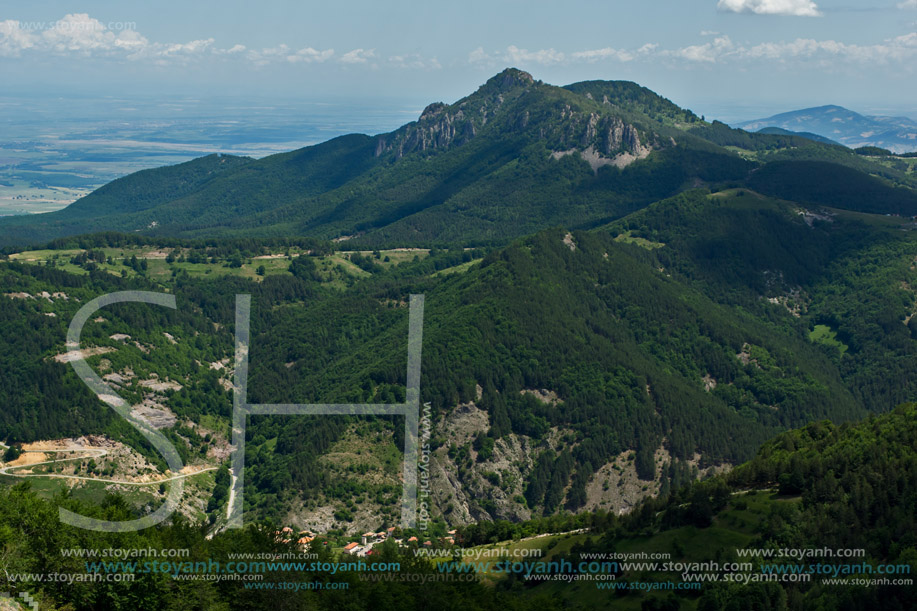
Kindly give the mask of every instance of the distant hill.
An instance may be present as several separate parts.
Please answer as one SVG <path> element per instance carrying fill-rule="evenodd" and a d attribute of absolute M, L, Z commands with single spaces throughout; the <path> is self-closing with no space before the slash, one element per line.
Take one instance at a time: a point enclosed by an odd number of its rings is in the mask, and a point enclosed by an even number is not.
<path fill-rule="evenodd" d="M 836 105 L 828 105 L 782 113 L 770 117 L 735 124 L 735 126 L 748 131 L 760 132 L 767 128 L 777 128 L 799 132 L 808 132 L 833 140 L 851 148 L 866 146 L 877 146 L 898 153 L 917 151 L 917 122 L 907 117 L 866 116 Z"/>
<path fill-rule="evenodd" d="M 811 132 L 796 132 L 777 127 L 767 127 L 757 131 L 757 133 L 772 135 L 784 135 L 797 136 L 825 144 L 840 145 L 840 143 L 830 139 Z"/>

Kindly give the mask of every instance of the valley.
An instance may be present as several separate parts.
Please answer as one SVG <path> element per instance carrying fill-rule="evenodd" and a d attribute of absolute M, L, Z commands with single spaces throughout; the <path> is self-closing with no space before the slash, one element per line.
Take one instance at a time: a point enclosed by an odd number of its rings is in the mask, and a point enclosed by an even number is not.
<path fill-rule="evenodd" d="M 5 303 L 61 328 L 77 306 L 103 286 L 146 286 L 175 292 L 185 313 L 180 320 L 143 323 L 137 332 L 125 323 L 138 315 L 97 316 L 83 349 L 84 356 L 117 393 L 132 401 L 134 413 L 180 443 L 192 469 L 206 471 L 229 466 L 229 423 L 233 372 L 227 300 L 240 291 L 280 297 L 258 320 L 265 346 L 254 346 L 255 394 L 284 388 L 277 399 L 318 397 L 316 388 L 345 400 L 398 398 L 397 374 L 383 373 L 399 360 L 397 343 L 372 356 L 396 330 L 405 290 L 424 286 L 434 310 L 426 351 L 434 361 L 460 358 L 449 365 L 454 391 L 437 376 L 427 392 L 437 408 L 432 440 L 432 498 L 437 519 L 450 526 L 490 519 L 528 520 L 560 507 L 627 513 L 644 498 L 664 494 L 688 481 L 727 470 L 754 449 L 754 436 L 728 445 L 689 426 L 649 428 L 627 443 L 591 446 L 570 410 L 591 411 L 578 393 L 608 384 L 620 386 L 598 402 L 679 421 L 675 405 L 688 401 L 720 412 L 714 430 L 731 422 L 758 436 L 812 417 L 818 401 L 825 401 L 821 415 L 848 418 L 870 408 L 858 387 L 840 382 L 840 372 L 855 376 L 863 356 L 844 354 L 862 340 L 826 309 L 837 300 L 821 300 L 837 265 L 816 269 L 818 258 L 799 259 L 820 240 L 848 249 L 853 235 L 893 238 L 901 271 L 863 281 L 884 283 L 893 304 L 901 287 L 917 281 L 906 265 L 916 256 L 911 219 L 822 208 L 811 210 L 741 188 L 709 193 L 693 190 L 592 232 L 546 233 L 508 249 L 404 248 L 358 251 L 318 242 L 205 246 L 191 242 L 149 243 L 147 238 L 99 237 L 95 246 L 79 248 L 80 239 L 56 248 L 10 252 Z M 395 523 L 402 454 L 392 420 L 351 418 L 345 429 L 297 416 L 283 425 L 276 419 L 256 418 L 247 458 L 256 475 L 255 501 L 246 509 L 302 528 L 347 536 Z M 598 300 L 589 308 L 620 308 L 592 337 L 617 337 L 621 347 L 600 357 L 606 371 L 563 364 L 577 353 L 559 360 L 557 374 L 525 372 L 524 365 L 573 348 L 576 324 L 549 309 L 537 314 L 535 325 L 558 325 L 560 336 L 512 357 L 524 369 L 501 382 L 467 365 L 465 350 L 484 363 L 492 362 L 493 345 L 476 339 L 485 330 L 499 341 L 517 342 L 524 319 L 512 306 L 530 281 L 519 275 L 531 257 L 556 261 L 528 269 L 543 300 Z M 655 307 L 673 297 L 682 305 L 681 316 L 709 317 L 694 364 L 666 357 L 664 347 L 683 340 L 672 334 L 683 322 L 660 334 L 633 306 Z M 209 503 L 212 481 L 206 478 L 187 501 L 219 526 L 226 511 L 225 503 Z M 756 223 L 762 244 L 720 242 L 732 223 Z M 376 368 L 371 385 L 352 377 L 353 349 Z M 302 473 L 274 471 L 283 455 L 312 466 Z M 697 240 L 731 251 L 728 263 L 711 265 L 709 248 Z M 305 453 L 297 435 L 318 436 L 321 454 Z M 479 305 L 461 296 L 465 286 L 487 288 Z M 47 359 L 67 366 L 70 355 L 51 344 Z M 300 496 L 272 477 L 302 477 Z M 623 435 L 617 425 L 595 424 L 591 434 Z M 907 334 L 914 301 L 899 314 L 900 329 Z M 490 325 L 506 316 L 513 340 Z M 112 481 L 136 475 L 111 464 Z M 494 285 L 494 263 L 512 274 Z M 63 277 L 76 291 L 39 277 Z M 47 444 L 58 438 L 27 436 L 22 440 Z M 664 308 L 649 316 L 675 317 L 677 310 Z M 701 234 L 683 230 L 697 221 L 706 227 Z M 156 456 L 146 456 L 143 470 L 155 469 Z M 630 361 L 630 371 L 614 368 L 621 357 Z M 508 384 L 517 385 L 516 398 L 504 397 Z M 553 471 L 569 479 L 538 479 Z M 626 269 L 643 270 L 627 283 Z M 608 283 L 617 288 L 604 295 L 601 287 Z M 653 217 L 664 210 L 667 222 Z"/>
<path fill-rule="evenodd" d="M 901 508 L 913 495 L 913 403 L 917 396 L 917 184 L 911 169 L 833 144 L 784 133 L 751 133 L 706 120 L 633 82 L 587 81 L 557 88 L 509 68 L 454 104 L 430 103 L 416 121 L 377 136 L 354 134 L 259 159 L 222 154 L 126 175 L 57 212 L 0 219 L 0 363 L 8 384 L 0 385 L 0 542 L 14 547 L 15 515 L 26 506 L 66 547 L 124 541 L 119 534 L 55 528 L 59 508 L 116 522 L 153 515 L 180 484 L 178 510 L 164 525 L 127 535 L 156 546 L 194 547 L 196 557 L 227 557 L 241 550 L 310 555 L 325 561 L 372 557 L 402 563 L 392 575 L 449 573 L 463 550 L 525 549 L 541 552 L 544 568 L 608 554 L 650 552 L 687 562 L 726 562 L 762 545 L 868 547 L 870 562 L 913 562 L 912 515 Z M 435 595 L 466 600 L 470 608 L 595 608 L 612 596 L 620 608 L 741 609 L 769 600 L 775 609 L 870 601 L 874 595 L 907 602 L 907 589 L 838 594 L 823 586 L 715 582 L 693 592 L 609 591 L 597 581 L 660 584 L 680 578 L 667 569 L 606 567 L 587 579 L 553 568 L 543 580 L 464 561 L 468 584 L 436 583 Z M 235 376 L 248 377 L 246 404 L 401 404 L 408 401 L 408 305 L 412 295 L 425 296 L 419 399 L 422 521 L 403 524 L 404 459 L 409 435 L 403 416 L 248 414 L 245 429 L 244 503 L 235 486 L 242 474 L 232 470 Z M 123 290 L 174 296 L 175 309 L 137 303 L 110 303 L 87 320 L 78 346 L 67 343 L 69 321 L 90 301 Z M 245 596 L 243 581 L 208 584 L 193 593 L 179 579 L 147 579 L 150 601 Z M 346 571 L 341 578 L 362 595 L 413 598 L 420 590 Z M 237 295 L 251 295 L 250 337 L 236 346 Z M 75 372 L 84 361 L 106 387 L 88 387 Z M 180 468 L 150 441 L 158 436 L 175 449 Z M 244 515 L 244 529 L 229 528 L 236 508 Z M 236 370 L 236 350 L 244 350 L 249 364 Z M 852 524 L 850 536 L 832 525 Z"/>

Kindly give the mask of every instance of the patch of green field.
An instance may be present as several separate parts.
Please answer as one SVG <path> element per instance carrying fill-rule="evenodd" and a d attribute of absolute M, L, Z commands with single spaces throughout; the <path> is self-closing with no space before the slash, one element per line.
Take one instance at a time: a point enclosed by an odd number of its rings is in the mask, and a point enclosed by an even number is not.
<path fill-rule="evenodd" d="M 757 159 L 758 155 L 756 151 L 745 149 L 739 147 L 733 146 L 724 146 L 724 148 L 733 152 L 737 154 L 746 159 L 753 160 Z"/>
<path fill-rule="evenodd" d="M 381 265 L 396 265 L 404 262 L 411 261 L 416 257 L 421 260 L 425 258 L 430 254 L 428 249 L 411 248 L 409 249 L 403 249 L 385 250 L 381 251 Z M 389 261 L 385 262 L 385 257 L 389 257 Z"/>
<path fill-rule="evenodd" d="M 113 493 L 111 489 L 115 487 L 120 488 L 115 494 L 121 496 L 131 505 L 138 508 L 149 504 L 156 505 L 156 493 L 159 487 L 152 484 L 148 486 L 119 486 L 108 483 L 100 482 L 79 481 L 73 485 L 69 485 L 70 480 L 55 478 L 38 477 L 26 478 L 16 478 L 8 476 L 0 476 L 0 484 L 13 485 L 27 481 L 31 489 L 44 498 L 51 499 L 62 492 L 71 491 L 74 498 L 94 504 L 99 504 L 103 502 L 106 496 Z"/>
<path fill-rule="evenodd" d="M 408 261 L 412 261 L 416 257 L 420 259 L 426 258 L 429 254 L 429 249 L 411 248 L 405 248 L 401 249 L 393 249 L 377 251 L 364 250 L 362 251 L 340 251 L 336 254 L 346 258 L 353 254 L 358 253 L 363 256 L 371 258 L 373 262 L 386 269 Z"/>
<path fill-rule="evenodd" d="M 617 540 L 613 548 L 616 553 L 639 554 L 668 554 L 671 562 L 701 562 L 715 560 L 722 562 L 749 561 L 738 558 L 735 550 L 749 546 L 758 535 L 759 529 L 776 504 L 798 502 L 800 497 L 779 497 L 772 491 L 754 491 L 732 496 L 727 506 L 716 515 L 710 527 L 684 526 L 638 537 L 630 537 Z M 641 610 L 647 598 L 666 593 L 635 592 L 623 595 L 613 590 L 599 590 L 595 581 L 578 581 L 568 582 L 553 581 L 540 584 L 536 591 L 560 602 L 561 608 L 580 609 L 605 608 Z M 620 575 L 616 581 L 649 582 L 680 582 L 680 576 L 662 572 L 631 572 Z M 545 554 L 544 560 L 549 560 L 552 556 L 569 550 L 575 542 L 584 540 L 588 535 L 573 536 L 566 545 L 564 536 L 544 538 L 536 541 L 558 542 Z M 681 599 L 683 609 L 691 609 L 695 600 L 689 597 Z M 574 564 L 580 560 L 574 557 Z M 633 560 L 639 563 L 647 560 Z"/>
<path fill-rule="evenodd" d="M 147 485 L 122 485 L 82 480 L 77 481 L 59 478 L 34 477 L 24 478 L 0 475 L 0 485 L 11 486 L 27 482 L 31 489 L 43 498 L 52 499 L 62 493 L 68 493 L 74 498 L 95 505 L 101 505 L 108 495 L 114 494 L 124 499 L 129 506 L 140 512 L 149 507 L 154 509 L 162 504 L 163 497 L 159 495 L 159 483 L 153 482 Z M 200 498 L 207 499 L 215 484 L 213 471 L 207 471 L 184 478 L 183 505 L 191 504 L 195 520 L 202 521 L 208 516 L 202 511 L 197 510 L 193 499 Z"/>
<path fill-rule="evenodd" d="M 292 258 L 303 255 L 294 249 L 243 259 L 241 266 L 233 267 L 227 261 L 191 263 L 183 259 L 191 250 L 143 246 L 139 247 L 103 248 L 106 258 L 104 262 L 94 261 L 94 265 L 99 269 L 115 275 L 132 277 L 141 272 L 154 281 L 167 282 L 181 273 L 194 278 L 235 276 L 259 281 L 270 275 L 288 273 Z M 338 251 L 331 255 L 314 258 L 316 266 L 322 278 L 322 283 L 331 288 L 346 289 L 356 281 L 373 276 L 349 260 L 352 254 L 358 253 L 370 259 L 382 269 L 388 269 L 407 262 L 428 257 L 430 250 L 414 248 L 398 248 L 379 251 Z M 9 255 L 11 260 L 38 265 L 52 264 L 63 271 L 83 275 L 89 273 L 85 267 L 71 263 L 71 258 L 85 251 L 81 249 L 61 250 L 31 250 Z M 465 272 L 472 267 L 474 260 L 437 272 L 437 275 Z M 146 264 L 146 270 L 139 272 L 129 265 L 133 257 Z M 169 253 L 174 255 L 170 261 L 166 258 Z"/>
<path fill-rule="evenodd" d="M 105 248 L 106 262 L 95 262 L 97 268 L 115 275 L 135 276 L 138 272 L 128 265 L 133 256 L 147 264 L 146 275 L 153 280 L 166 281 L 176 275 L 184 273 L 195 278 L 233 276 L 259 281 L 268 275 L 287 273 L 292 260 L 282 253 L 245 259 L 240 267 L 231 267 L 226 261 L 193 263 L 176 258 L 171 262 L 167 260 L 163 250 L 147 246 L 143 247 Z M 348 260 L 349 253 L 338 253 L 317 259 L 319 269 L 324 272 L 325 282 L 333 286 L 346 287 L 355 278 L 364 278 L 371 275 Z M 62 250 L 31 250 L 10 255 L 10 260 L 41 265 L 51 262 L 60 269 L 72 273 L 84 275 L 88 273 L 84 267 L 69 262 L 71 258 L 85 251 L 81 249 Z M 427 252 L 386 251 L 378 263 L 383 267 L 389 267 L 411 259 L 417 255 L 426 256 Z M 386 256 L 390 257 L 388 263 L 382 260 Z M 179 254 L 186 254 L 186 250 L 180 250 Z M 263 275 L 257 272 L 263 267 Z"/>
<path fill-rule="evenodd" d="M 903 226 L 912 223 L 910 217 L 904 217 L 888 215 L 867 213 L 826 207 L 823 207 L 823 209 L 839 217 L 856 220 L 873 226 L 899 230 Z"/>
<path fill-rule="evenodd" d="M 361 277 L 368 277 L 372 275 L 351 262 L 348 258 L 351 253 L 347 252 L 339 252 L 329 257 L 330 262 L 341 269 L 350 276 Z"/>
<path fill-rule="evenodd" d="M 443 269 L 433 273 L 432 276 L 441 276 L 453 274 L 458 273 L 463 273 L 468 271 L 474 264 L 480 262 L 475 260 L 471 260 L 473 261 L 468 261 L 455 266 Z"/>
<path fill-rule="evenodd" d="M 230 435 L 229 423 L 228 419 L 219 417 L 212 414 L 202 414 L 199 421 L 199 425 L 206 430 L 217 432 L 222 432 L 228 436 Z"/>
<path fill-rule="evenodd" d="M 750 189 L 744 188 L 733 188 L 711 193 L 708 197 L 712 199 L 717 198 L 724 198 L 739 203 L 752 203 L 759 207 L 762 200 L 778 201 Z"/>
<path fill-rule="evenodd" d="M 917 173 L 917 158 L 911 157 L 874 157 L 870 156 L 869 159 L 884 166 L 896 169 L 910 175 Z"/>
<path fill-rule="evenodd" d="M 615 241 L 626 243 L 631 243 L 646 249 L 651 250 L 664 247 L 665 243 L 651 241 L 644 238 L 632 235 L 632 233 L 629 229 L 627 232 L 618 235 L 615 239 Z"/>
<path fill-rule="evenodd" d="M 11 254 L 9 259 L 17 261 L 30 263 L 37 262 L 45 262 L 55 257 L 55 254 L 60 259 L 68 259 L 84 251 L 81 249 L 55 250 L 46 250 L 40 250 L 24 251 L 19 253 Z"/>
<path fill-rule="evenodd" d="M 809 339 L 814 342 L 832 346 L 838 349 L 842 355 L 847 351 L 848 346 L 836 338 L 837 333 L 827 325 L 820 324 L 815 326 L 813 330 L 809 332 Z"/>

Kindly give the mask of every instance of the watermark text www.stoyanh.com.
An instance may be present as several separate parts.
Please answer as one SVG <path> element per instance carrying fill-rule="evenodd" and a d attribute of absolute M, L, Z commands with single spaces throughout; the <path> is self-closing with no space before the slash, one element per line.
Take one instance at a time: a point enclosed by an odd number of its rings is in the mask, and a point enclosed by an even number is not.
<path fill-rule="evenodd" d="M 104 31 L 137 31 L 137 23 L 132 21 L 116 21 L 102 22 L 92 19 L 69 18 L 52 21 L 14 21 L 5 23 L 7 27 L 24 32 L 92 32 Z"/>

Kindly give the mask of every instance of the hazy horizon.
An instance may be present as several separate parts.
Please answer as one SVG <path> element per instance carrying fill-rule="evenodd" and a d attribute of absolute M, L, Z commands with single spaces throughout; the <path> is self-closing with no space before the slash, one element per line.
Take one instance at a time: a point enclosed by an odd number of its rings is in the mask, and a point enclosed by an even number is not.
<path fill-rule="evenodd" d="M 349 133 L 377 134 L 390 131 L 416 119 L 427 104 L 441 100 L 451 102 L 474 91 L 480 82 L 453 98 L 437 95 L 433 84 L 427 97 L 277 96 L 238 93 L 232 97 L 213 94 L 141 95 L 131 92 L 104 96 L 88 94 L 62 95 L 5 91 L 0 100 L 0 215 L 48 212 L 65 206 L 110 181 L 139 170 L 185 162 L 212 152 L 257 157 L 294 150 Z M 752 102 L 733 104 L 715 102 L 690 104 L 675 98 L 676 103 L 710 119 L 732 124 L 803 108 L 799 106 L 786 107 Z M 849 108 L 859 113 L 917 117 L 917 111 L 886 106 Z M 820 105 L 836 103 L 832 100 L 822 100 Z"/>
<path fill-rule="evenodd" d="M 363 0 L 344 0 L 332 7 L 266 0 L 256 10 L 244 3 L 207 0 L 190 5 L 174 0 L 130 6 L 108 0 L 93 0 L 78 4 L 57 0 L 40 5 L 7 6 L 0 10 L 0 71 L 9 90 L 42 95 L 255 95 L 333 99 L 452 101 L 472 91 L 491 75 L 510 65 L 527 71 L 546 82 L 559 85 L 590 79 L 633 80 L 700 114 L 722 114 L 739 105 L 778 111 L 833 103 L 857 110 L 913 108 L 917 93 L 917 0 L 892 1 L 878 6 L 864 0 L 718 0 L 688 3 L 665 0 L 649 4 L 574 0 L 562 6 L 542 1 L 467 2 L 461 5 L 422 5 L 402 0 L 381 5 Z"/>

